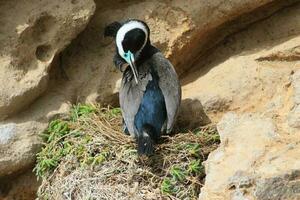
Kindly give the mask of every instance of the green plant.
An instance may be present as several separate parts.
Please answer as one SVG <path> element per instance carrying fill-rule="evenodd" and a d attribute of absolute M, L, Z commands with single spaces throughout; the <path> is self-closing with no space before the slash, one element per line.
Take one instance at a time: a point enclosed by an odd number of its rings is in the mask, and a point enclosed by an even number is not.
<path fill-rule="evenodd" d="M 216 127 L 212 126 L 208 127 L 194 130 L 194 132 L 192 132 L 196 135 L 201 136 L 206 139 L 205 140 L 206 144 L 208 144 L 219 143 L 220 141 L 220 135 L 219 135 L 217 130 Z"/>
<path fill-rule="evenodd" d="M 51 121 L 47 129 L 44 133 L 41 134 L 41 136 L 45 142 L 49 143 L 54 140 L 62 137 L 69 133 L 70 129 L 67 123 L 68 122 L 63 121 L 59 119 L 53 121 Z"/>
<path fill-rule="evenodd" d="M 51 122 L 50 123 L 48 127 L 41 136 L 46 143 L 49 144 L 42 148 L 41 153 L 40 151 L 37 155 L 37 164 L 34 169 L 35 172 L 38 177 L 44 177 L 50 171 L 51 171 L 57 167 L 60 161 L 60 159 L 70 151 L 70 144 L 66 143 L 62 143 L 63 139 L 66 135 L 70 133 L 70 129 L 68 123 L 64 121 L 58 119 Z M 61 148 L 61 146 L 63 146 L 66 148 Z"/>
<path fill-rule="evenodd" d="M 77 104 L 72 107 L 70 117 L 73 122 L 78 120 L 79 117 L 88 115 L 88 114 L 96 112 L 96 108 L 92 105 L 87 105 Z"/>
<path fill-rule="evenodd" d="M 219 143 L 220 141 L 220 135 L 217 133 L 213 134 L 209 134 L 211 135 L 207 134 L 209 144 L 210 143 Z"/>
<path fill-rule="evenodd" d="M 106 114 L 109 119 L 114 118 L 115 118 L 121 115 L 121 109 L 119 108 L 109 108 L 106 113 Z"/>
<path fill-rule="evenodd" d="M 164 178 L 161 184 L 161 192 L 164 194 L 168 194 L 170 195 L 176 192 L 174 185 L 174 184 L 171 179 L 167 178 Z"/>
<path fill-rule="evenodd" d="M 199 157 L 201 152 L 201 148 L 200 144 L 196 143 L 189 143 L 185 145 L 185 147 L 187 150 L 189 155 L 193 156 L 194 157 Z"/>
<path fill-rule="evenodd" d="M 173 180 L 180 181 L 184 181 L 186 177 L 186 175 L 185 170 L 180 167 L 175 165 L 176 166 L 172 166 L 170 170 L 170 173 L 173 179 Z"/>
<path fill-rule="evenodd" d="M 204 169 L 203 165 L 202 165 L 200 160 L 193 160 L 189 163 L 187 171 L 190 173 L 188 174 L 196 174 L 198 175 L 204 173 Z"/>
<path fill-rule="evenodd" d="M 93 166 L 101 164 L 109 157 L 109 152 L 104 152 L 100 153 L 101 154 L 95 156 L 94 158 L 93 156 L 93 162 L 90 164 Z"/>

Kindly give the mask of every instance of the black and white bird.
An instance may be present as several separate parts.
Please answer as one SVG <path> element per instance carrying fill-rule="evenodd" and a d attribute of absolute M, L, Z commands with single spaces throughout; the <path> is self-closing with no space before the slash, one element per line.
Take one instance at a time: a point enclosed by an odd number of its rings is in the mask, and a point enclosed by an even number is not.
<path fill-rule="evenodd" d="M 125 125 L 125 132 L 136 138 L 139 154 L 151 155 L 154 151 L 154 145 L 159 139 L 161 134 L 167 132 L 171 132 L 177 115 L 181 99 L 181 89 L 178 77 L 173 66 L 156 47 L 152 46 L 150 40 L 150 31 L 148 26 L 145 22 L 134 19 L 123 22 L 114 22 L 105 28 L 105 36 L 110 36 L 115 38 L 116 46 L 116 53 L 113 60 L 115 65 L 123 74 L 119 97 L 120 104 Z"/>

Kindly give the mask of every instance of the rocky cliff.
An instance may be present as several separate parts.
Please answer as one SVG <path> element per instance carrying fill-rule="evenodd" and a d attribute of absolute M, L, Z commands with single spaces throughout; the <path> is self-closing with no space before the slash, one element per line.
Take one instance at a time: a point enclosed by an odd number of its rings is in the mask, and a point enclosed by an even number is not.
<path fill-rule="evenodd" d="M 120 73 L 115 70 L 112 64 L 114 49 L 113 40 L 103 37 L 103 29 L 109 22 L 127 18 L 138 18 L 144 20 L 150 25 L 152 42 L 162 50 L 174 65 L 181 79 L 183 91 L 183 102 L 178 123 L 203 125 L 211 121 L 218 124 L 218 128 L 221 138 L 221 146 L 211 154 L 206 162 L 206 181 L 199 199 L 300 199 L 300 164 L 299 160 L 300 150 L 300 0 L 213 0 L 209 1 L 201 0 L 174 1 L 162 0 L 125 1 L 83 0 L 50 1 L 44 0 L 7 0 L 0 3 L 0 138 L 0 196 L 7 198 L 18 197 L 20 189 L 30 196 L 34 193 L 35 183 L 32 181 L 32 190 L 24 187 L 24 183 L 36 179 L 30 172 L 41 143 L 38 134 L 44 130 L 49 120 L 66 113 L 72 104 L 78 102 L 100 102 L 106 104 L 117 105 L 117 93 L 120 82 Z"/>

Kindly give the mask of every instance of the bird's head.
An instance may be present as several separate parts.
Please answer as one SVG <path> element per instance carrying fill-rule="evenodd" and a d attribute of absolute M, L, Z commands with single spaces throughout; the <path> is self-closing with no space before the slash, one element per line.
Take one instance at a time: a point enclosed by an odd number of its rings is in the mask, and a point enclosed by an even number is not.
<path fill-rule="evenodd" d="M 145 22 L 138 20 L 129 20 L 123 23 L 115 22 L 107 26 L 105 31 L 105 35 L 115 37 L 116 44 L 117 48 L 117 52 L 121 58 L 123 58 L 130 66 L 134 76 L 136 82 L 138 82 L 137 75 L 138 77 L 136 62 L 140 57 L 144 48 L 150 43 L 149 37 L 150 33 L 149 28 Z"/>

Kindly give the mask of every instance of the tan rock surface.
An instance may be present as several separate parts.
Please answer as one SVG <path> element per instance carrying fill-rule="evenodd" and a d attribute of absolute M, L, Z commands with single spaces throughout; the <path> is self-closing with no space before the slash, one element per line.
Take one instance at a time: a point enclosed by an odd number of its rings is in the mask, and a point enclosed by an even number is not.
<path fill-rule="evenodd" d="M 130 2 L 105 3 L 97 0 L 98 8 L 93 18 L 87 28 L 80 36 L 64 53 L 63 60 L 70 81 L 62 86 L 64 90 L 71 91 L 66 94 L 72 94 L 77 98 L 84 101 L 92 101 L 96 99 L 103 102 L 107 102 L 116 101 L 116 93 L 120 85 L 116 81 L 120 79 L 120 73 L 113 67 L 111 59 L 115 50 L 112 40 L 102 36 L 104 27 L 111 22 L 122 19 L 137 18 L 144 20 L 149 24 L 151 31 L 151 39 L 154 44 L 164 52 L 174 65 L 178 73 L 181 74 L 192 66 L 191 65 L 200 54 L 207 50 L 208 46 L 213 46 L 217 41 L 221 41 L 226 35 L 247 24 L 273 12 L 291 1 L 280 1 L 276 4 L 271 0 L 252 0 L 242 1 L 236 0 L 225 3 L 219 0 L 209 1 L 200 1 L 196 0 L 182 1 L 178 0 L 174 1 L 150 1 Z M 223 35 L 219 35 L 215 37 L 209 37 L 207 36 L 219 33 L 218 28 L 242 15 L 246 14 L 256 9 L 270 4 L 270 11 L 259 15 L 250 17 L 240 22 L 234 27 L 230 27 L 226 31 L 222 31 Z"/>
<path fill-rule="evenodd" d="M 35 155 L 39 150 L 41 146 L 41 142 L 38 136 L 41 130 L 46 129 L 46 124 L 42 123 L 32 122 L 28 122 L 16 124 L 14 123 L 3 124 L 5 125 L 0 125 L 0 156 L 1 154 L 0 161 L 0 177 L 12 174 L 32 166 L 35 160 Z"/>
<path fill-rule="evenodd" d="M 256 199 L 261 200 L 270 199 L 274 200 L 289 199 L 299 199 L 300 195 L 300 179 L 299 172 L 300 166 L 299 157 L 300 153 L 299 138 L 299 134 L 290 136 L 280 134 L 277 129 L 272 119 L 263 117 L 256 114 L 245 114 L 239 115 L 232 113 L 227 113 L 218 124 L 218 128 L 221 138 L 221 146 L 211 154 L 206 162 L 206 182 L 204 187 L 201 191 L 200 200 L 207 199 L 225 200 L 238 199 L 244 200 L 249 199 Z"/>
<path fill-rule="evenodd" d="M 35 174 L 29 169 L 23 173 L 16 176 L 10 176 L 3 178 L 0 179 L 0 199 L 3 200 L 31 200 L 36 198 L 36 190 L 40 183 L 37 180 Z"/>
<path fill-rule="evenodd" d="M 16 117 L 12 116 L 8 121 L 23 118 L 29 118 L 47 120 L 62 107 L 66 107 L 69 102 L 84 101 L 116 102 L 116 93 L 118 89 L 118 80 L 121 76 L 112 65 L 111 59 L 114 49 L 111 39 L 102 38 L 103 28 L 110 22 L 131 17 L 143 19 L 148 23 L 152 31 L 151 36 L 153 41 L 173 62 L 179 73 L 189 68 L 190 64 L 199 55 L 200 50 L 191 45 L 203 46 L 205 42 L 210 42 L 205 34 L 217 32 L 215 28 L 265 5 L 270 5 L 270 10 L 266 15 L 293 1 L 279 1 L 265 0 L 245 1 L 241 2 L 237 0 L 227 3 L 217 0 L 208 2 L 202 1 L 149 1 L 129 2 L 117 1 L 113 2 L 97 1 L 97 11 L 83 33 L 59 56 L 53 56 L 59 53 L 85 26 L 93 11 L 93 3 L 89 1 L 84 3 L 80 1 L 49 2 L 37 1 L 17 3 L 13 1 L 6 3 L 1 3 L 1 7 L 6 11 L 1 14 L 2 23 L 6 25 L 0 28 L 7 34 L 1 34 L 0 44 L 4 44 L 1 50 L 1 61 L 5 64 L 1 73 L 0 80 L 9 84 L 2 84 L 0 107 L 2 118 L 14 112 L 24 109 L 47 89 L 47 92 L 26 110 L 26 114 L 22 113 Z M 20 11 L 13 23 L 6 22 L 10 13 L 14 12 L 14 9 Z M 65 68 L 69 81 L 64 80 L 60 74 L 60 66 Z M 241 21 L 242 26 L 258 18 L 254 16 L 252 20 Z M 239 26 L 231 27 L 231 31 L 236 30 Z M 190 62 L 179 64 L 186 59 Z M 193 38 L 197 37 L 197 42 Z"/>
<path fill-rule="evenodd" d="M 300 68 L 298 48 L 299 50 L 300 39 L 299 35 L 300 31 L 299 11 L 300 7 L 297 5 L 279 12 L 268 19 L 262 21 L 251 26 L 239 33 L 226 38 L 214 51 L 207 53 L 206 57 L 200 58 L 197 64 L 189 72 L 190 75 L 185 76 L 182 81 L 183 87 L 183 98 L 194 98 L 200 100 L 207 113 L 212 113 L 211 117 L 218 121 L 220 115 L 214 116 L 214 111 L 260 112 L 272 118 L 279 114 L 284 122 L 287 112 L 291 109 L 292 103 L 291 92 L 293 88 L 292 83 L 292 75 L 296 70 Z M 282 112 L 285 108 L 286 112 Z M 294 79 L 297 79 L 295 74 Z"/>
<path fill-rule="evenodd" d="M 62 102 L 60 98 L 53 99 L 53 93 L 47 98 L 48 102 L 43 104 L 35 103 L 35 110 L 28 106 L 48 89 L 49 73 L 55 55 L 64 49 L 85 27 L 93 13 L 95 8 L 95 4 L 92 0 L 82 1 L 45 1 L 41 0 L 19 1 L 0 1 L 0 66 L 0 120 L 7 119 L 0 122 L 0 177 L 17 173 L 32 166 L 35 161 L 35 155 L 39 150 L 41 146 L 41 142 L 38 136 L 46 127 L 48 119 L 68 109 L 68 104 L 59 104 L 56 102 Z"/>
<path fill-rule="evenodd" d="M 50 86 L 48 91 L 57 96 L 56 99 L 64 99 L 72 102 L 81 101 L 90 102 L 99 101 L 103 103 L 118 104 L 117 92 L 119 88 L 121 74 L 116 70 L 112 64 L 112 58 L 115 48 L 112 39 L 103 37 L 103 30 L 106 25 L 117 20 L 131 18 L 138 18 L 144 20 L 149 24 L 151 31 L 151 39 L 153 43 L 165 53 L 173 63 L 178 73 L 181 74 L 188 69 L 202 51 L 208 50 L 204 46 L 214 45 L 206 35 L 209 34 L 217 33 L 217 27 L 222 27 L 225 23 L 237 18 L 237 16 L 243 15 L 256 9 L 270 4 L 270 10 L 248 18 L 237 23 L 235 27 L 231 27 L 221 33 L 224 35 L 214 38 L 215 42 L 221 40 L 227 34 L 257 19 L 268 15 L 291 1 L 277 1 L 279 2 L 269 0 L 261 1 L 232 1 L 228 4 L 218 0 L 214 1 L 200 1 L 196 0 L 182 1 L 158 1 L 146 0 L 148 1 L 130 2 L 124 2 L 120 1 L 112 2 L 96 1 L 97 5 L 97 9 L 91 21 L 85 30 L 62 54 L 62 63 L 69 78 L 68 82 L 61 78 L 59 70 L 55 70 L 55 66 L 53 67 L 54 75 L 50 77 Z M 220 108 L 227 104 L 226 99 L 220 103 L 218 97 L 207 97 L 211 106 L 218 103 Z M 43 104 L 48 103 L 49 94 L 43 97 Z M 193 125 L 200 122 L 192 122 Z M 212 103 L 211 99 L 217 100 Z M 200 123 L 205 124 L 205 120 Z M 195 97 L 191 95 L 192 99 Z"/>
<path fill-rule="evenodd" d="M 195 71 L 193 75 L 186 77 L 186 84 L 183 88 L 183 94 L 188 97 L 192 96 L 202 102 L 204 109 L 213 120 L 217 121 L 221 120 L 218 124 L 218 130 L 221 137 L 221 146 L 211 154 L 206 162 L 206 180 L 199 199 L 204 200 L 216 199 L 229 200 L 263 200 L 300 199 L 300 180 L 299 176 L 300 166 L 299 158 L 300 154 L 299 103 L 299 83 L 300 59 L 299 55 L 300 35 L 300 3 L 281 11 L 271 17 L 249 27 L 245 30 L 230 37 L 204 60 L 202 62 L 207 63 L 201 71 Z M 223 107 L 223 112 L 220 113 L 219 104 L 210 104 L 210 96 L 215 96 L 219 98 L 219 102 L 226 102 Z M 233 111 L 223 115 L 224 111 Z"/>
<path fill-rule="evenodd" d="M 238 116 L 233 113 L 227 113 L 218 124 L 218 129 L 221 139 L 221 145 L 217 150 L 210 154 L 207 162 L 206 163 L 206 173 L 207 173 L 205 185 L 201 192 L 200 199 L 233 199 L 236 191 L 233 189 L 241 189 L 237 186 L 232 186 L 233 177 L 239 173 L 247 173 L 251 174 L 254 173 L 253 166 L 267 151 L 267 147 L 279 136 L 271 119 L 264 119 L 256 115 L 244 114 L 246 115 Z"/>
<path fill-rule="evenodd" d="M 94 4 L 92 0 L 84 1 L 40 1 L 36 0 L 26 1 L 24 0 L 20 1 L 13 0 L 9 1 L 0 1 L 0 7 L 1 11 L 0 18 L 0 63 L 1 67 L 0 74 L 0 120 L 19 111 L 31 103 L 47 89 L 50 67 L 54 56 L 58 53 L 75 38 L 78 33 L 83 30 L 94 10 Z"/>

